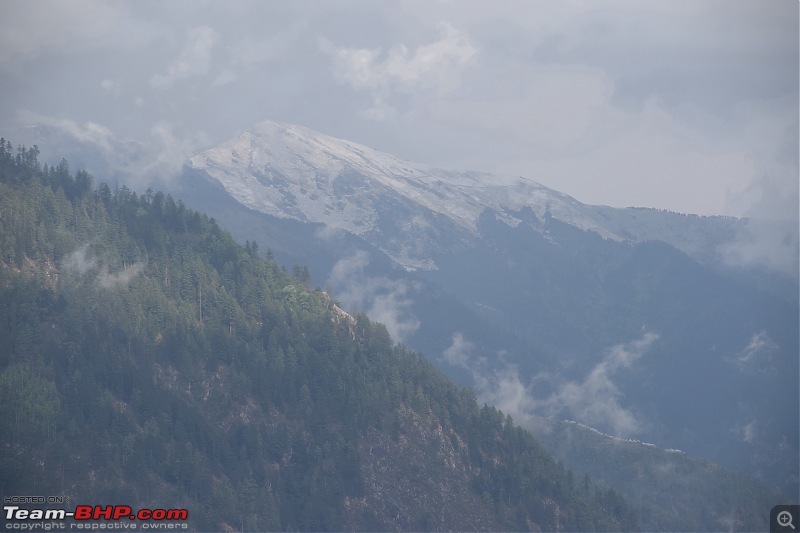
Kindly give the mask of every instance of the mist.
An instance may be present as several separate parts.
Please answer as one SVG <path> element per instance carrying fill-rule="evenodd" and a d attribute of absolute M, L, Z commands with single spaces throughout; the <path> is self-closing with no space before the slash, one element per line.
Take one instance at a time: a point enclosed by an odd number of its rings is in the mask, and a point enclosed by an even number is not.
<path fill-rule="evenodd" d="M 359 250 L 349 257 L 339 260 L 334 266 L 326 283 L 337 300 L 341 302 L 343 308 L 351 313 L 364 312 L 370 319 L 384 324 L 395 342 L 402 342 L 417 330 L 420 324 L 412 310 L 413 301 L 411 297 L 414 287 L 408 282 L 401 280 L 393 280 L 383 276 L 371 276 L 365 272 L 370 260 L 367 252 Z"/>
<path fill-rule="evenodd" d="M 625 406 L 624 395 L 615 382 L 616 376 L 635 365 L 659 338 L 658 334 L 649 332 L 637 339 L 610 347 L 599 362 L 579 381 L 564 381 L 559 377 L 547 374 L 536 375 L 527 382 L 523 382 L 518 368 L 505 360 L 502 353 L 491 361 L 485 356 L 476 353 L 475 345 L 464 337 L 464 333 L 456 332 L 452 338 L 452 344 L 442 353 L 442 360 L 451 365 L 470 371 L 479 400 L 493 405 L 510 415 L 519 423 L 528 428 L 544 427 L 543 420 L 552 418 L 574 420 L 617 437 L 631 437 L 640 434 L 647 426 L 647 422 L 630 406 Z M 538 389 L 555 389 L 551 394 L 543 396 Z"/>

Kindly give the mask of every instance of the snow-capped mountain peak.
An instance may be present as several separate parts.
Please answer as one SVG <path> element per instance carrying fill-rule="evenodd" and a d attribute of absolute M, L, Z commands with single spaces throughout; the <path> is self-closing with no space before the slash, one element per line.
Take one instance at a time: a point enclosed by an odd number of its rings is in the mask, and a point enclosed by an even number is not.
<path fill-rule="evenodd" d="M 477 234 L 479 217 L 488 210 L 512 227 L 520 223 L 522 209 L 530 209 L 540 221 L 549 216 L 613 240 L 657 238 L 693 244 L 692 236 L 683 233 L 672 240 L 659 229 L 655 230 L 629 210 L 587 205 L 528 178 L 481 172 L 448 170 L 405 160 L 356 143 L 331 137 L 304 127 L 266 121 L 220 145 L 197 154 L 188 162 L 189 167 L 220 183 L 230 195 L 245 206 L 274 216 L 318 223 L 353 233 L 367 239 L 408 269 L 436 268 L 430 255 L 441 246 L 443 233 L 449 234 L 448 243 L 461 242 Z M 702 250 L 702 237 L 696 244 Z"/>

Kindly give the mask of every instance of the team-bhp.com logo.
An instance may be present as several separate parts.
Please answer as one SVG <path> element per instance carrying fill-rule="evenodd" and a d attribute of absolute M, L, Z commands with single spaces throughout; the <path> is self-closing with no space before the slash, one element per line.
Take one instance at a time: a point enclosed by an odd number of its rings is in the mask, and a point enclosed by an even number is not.
<path fill-rule="evenodd" d="M 65 509 L 24 508 L 17 504 L 6 504 L 3 508 L 6 530 L 32 531 L 37 530 L 49 531 L 55 529 L 188 529 L 188 509 L 142 509 L 136 510 L 126 505 L 78 505 L 72 512 Z M 44 501 L 34 502 L 28 500 L 24 503 L 44 503 Z"/>

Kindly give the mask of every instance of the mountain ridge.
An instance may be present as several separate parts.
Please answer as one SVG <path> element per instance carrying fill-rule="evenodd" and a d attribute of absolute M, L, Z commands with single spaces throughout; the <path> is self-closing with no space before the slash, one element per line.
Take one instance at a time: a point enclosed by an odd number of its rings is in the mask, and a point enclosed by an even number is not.
<path fill-rule="evenodd" d="M 388 231 L 396 233 L 394 246 L 383 243 L 384 250 L 406 268 L 413 269 L 422 264 L 434 269 L 432 245 L 411 254 L 412 241 L 427 230 L 437 215 L 445 217 L 454 227 L 450 233 L 466 232 L 471 236 L 476 236 L 478 219 L 487 208 L 495 211 L 508 225 L 515 226 L 523 220 L 515 213 L 527 208 L 540 220 L 549 215 L 584 230 L 592 231 L 605 238 L 621 241 L 660 238 L 695 256 L 709 257 L 709 241 L 731 240 L 743 221 L 733 217 L 692 217 L 691 224 L 686 224 L 685 215 L 588 205 L 528 178 L 480 172 L 449 170 L 403 160 L 359 144 L 334 138 L 303 127 L 265 121 L 224 143 L 195 155 L 187 162 L 188 167 L 219 183 L 243 205 L 274 216 L 321 223 L 362 236 L 374 244 Z M 672 231 L 666 232 L 647 221 L 655 217 L 671 217 Z M 403 225 L 380 219 L 383 212 L 402 221 Z M 698 219 L 705 227 L 698 232 Z"/>
<path fill-rule="evenodd" d="M 752 475 L 789 494 L 797 492 L 796 459 L 791 452 L 797 448 L 796 409 L 776 410 L 770 406 L 791 404 L 797 397 L 796 369 L 797 325 L 797 280 L 771 271 L 729 265 L 725 253 L 748 229 L 749 219 L 686 215 L 645 208 L 615 208 L 586 205 L 553 191 L 549 198 L 565 200 L 560 204 L 528 199 L 523 190 L 551 191 L 533 182 L 507 177 L 495 186 L 486 183 L 493 175 L 439 170 L 413 165 L 365 148 L 346 158 L 333 159 L 329 154 L 309 154 L 303 136 L 324 137 L 324 145 L 351 152 L 353 144 L 292 126 L 292 142 L 284 143 L 281 125 L 270 123 L 263 128 L 277 137 L 264 145 L 245 134 L 247 148 L 262 157 L 251 166 L 245 156 L 234 162 L 231 146 L 225 146 L 216 177 L 199 164 L 187 166 L 177 191 L 229 222 L 240 240 L 260 238 L 258 234 L 282 235 L 278 252 L 287 262 L 312 261 L 317 279 L 343 298 L 345 309 L 364 311 L 390 325 L 390 332 L 415 349 L 430 355 L 436 366 L 462 384 L 476 386 L 489 402 L 502 401 L 503 388 L 511 383 L 521 392 L 510 406 L 525 420 L 533 414 L 573 418 L 605 432 L 662 444 Z M 612 350 L 635 341 L 648 331 L 661 334 L 650 353 L 610 375 L 602 374 L 603 388 L 592 389 L 594 379 Z M 278 211 L 248 206 L 228 193 L 224 208 L 219 204 L 227 182 L 235 178 L 257 184 L 252 197 L 271 187 Z M 362 217 L 360 227 L 340 225 L 334 208 L 323 218 L 306 208 L 322 199 L 340 202 Z M 459 200 L 449 210 L 476 217 L 475 231 L 457 222 L 442 206 L 455 196 Z M 392 188 L 396 181 L 421 193 L 437 212 Z M 370 175 L 367 168 L 403 172 L 392 182 Z M 605 229 L 601 233 L 573 223 L 579 217 Z M 383 162 L 369 166 L 359 159 L 372 155 Z M 467 351 L 461 358 L 446 355 L 459 346 Z M 292 143 L 305 144 L 297 154 Z M 463 187 L 478 180 L 482 187 Z M 758 372 L 755 360 L 767 366 Z M 634 434 L 615 433 L 623 427 Z M 343 163 L 355 159 L 357 168 Z M 564 395 L 576 390 L 577 399 Z"/>

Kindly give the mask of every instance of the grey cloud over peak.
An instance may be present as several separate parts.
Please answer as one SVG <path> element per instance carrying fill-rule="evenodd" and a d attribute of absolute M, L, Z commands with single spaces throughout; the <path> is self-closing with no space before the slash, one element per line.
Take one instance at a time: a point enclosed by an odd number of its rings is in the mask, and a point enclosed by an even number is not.
<path fill-rule="evenodd" d="M 441 35 L 439 40 L 416 47 L 411 51 L 404 43 L 394 44 L 384 54 L 380 48 L 352 48 L 337 46 L 325 39 L 320 39 L 320 49 L 331 56 L 333 73 L 337 80 L 355 90 L 368 92 L 372 98 L 372 105 L 364 111 L 365 116 L 376 121 L 394 117 L 396 112 L 389 102 L 393 94 L 429 89 L 440 95 L 445 94 L 457 86 L 461 70 L 476 56 L 477 50 L 466 35 L 449 24 L 443 22 L 440 26 Z"/>

